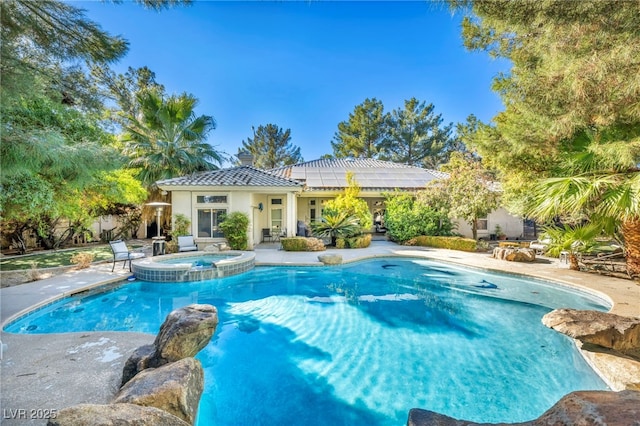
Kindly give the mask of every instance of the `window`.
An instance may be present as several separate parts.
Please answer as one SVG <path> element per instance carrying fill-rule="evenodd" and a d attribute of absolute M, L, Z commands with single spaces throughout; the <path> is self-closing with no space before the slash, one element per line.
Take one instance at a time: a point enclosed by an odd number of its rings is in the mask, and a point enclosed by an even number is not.
<path fill-rule="evenodd" d="M 482 218 L 484 219 L 477 219 L 476 222 L 476 229 L 479 230 L 487 230 L 488 228 L 488 222 L 487 218 Z"/>
<path fill-rule="evenodd" d="M 227 196 L 225 195 L 201 195 L 197 196 L 197 203 L 200 204 L 226 204 L 227 202 Z"/>
<path fill-rule="evenodd" d="M 219 224 L 225 219 L 226 213 L 226 209 L 198 209 L 197 219 L 198 237 L 206 237 L 221 238 L 225 236 L 219 228 Z"/>
<path fill-rule="evenodd" d="M 314 222 L 318 219 L 317 218 L 316 199 L 310 199 L 308 203 L 309 207 L 309 215 L 308 215 L 310 222 Z"/>
<path fill-rule="evenodd" d="M 272 208 L 271 211 L 271 225 L 272 229 L 274 229 L 278 230 L 283 229 L 283 212 L 282 208 Z"/>
<path fill-rule="evenodd" d="M 274 205 L 282 205 L 282 199 L 278 198 L 273 198 L 275 199 L 271 199 L 271 204 Z"/>

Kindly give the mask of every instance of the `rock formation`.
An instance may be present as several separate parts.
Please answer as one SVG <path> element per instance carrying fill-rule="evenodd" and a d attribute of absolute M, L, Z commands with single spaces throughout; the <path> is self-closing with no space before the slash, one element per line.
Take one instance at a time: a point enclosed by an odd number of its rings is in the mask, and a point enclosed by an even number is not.
<path fill-rule="evenodd" d="M 175 310 L 168 315 L 159 332 L 153 344 L 142 346 L 135 351 L 126 362 L 123 371 L 121 387 L 139 372 L 147 368 L 155 368 L 185 358 L 194 356 L 209 343 L 218 323 L 217 309 L 211 305 L 193 304 L 188 306 Z"/>
<path fill-rule="evenodd" d="M 174 416 L 163 410 L 156 408 L 124 403 L 122 404 L 101 405 L 89 404 L 82 404 L 63 409 L 58 412 L 55 419 L 50 419 L 47 424 L 49 426 L 114 426 L 118 425 L 139 426 L 155 426 L 159 425 L 168 426 L 190 426 L 188 423 Z"/>
<path fill-rule="evenodd" d="M 127 384 L 123 386 L 113 399 L 112 403 L 127 403 L 160 408 L 190 424 L 194 424 L 200 399 L 204 385 L 204 373 L 200 362 L 193 358 L 184 358 L 184 359 L 155 368 L 142 371 L 130 380 Z"/>
<path fill-rule="evenodd" d="M 513 423 L 513 425 L 528 426 L 571 425 L 596 425 L 623 426 L 640 425 L 640 392 L 636 391 L 611 392 L 607 391 L 579 391 L 568 394 L 552 407 L 538 418 L 534 420 L 520 423 Z M 411 409 L 406 426 L 465 426 L 478 425 L 475 422 L 460 420 L 430 411 L 419 409 Z M 506 425 L 505 422 L 493 425 Z"/>
<path fill-rule="evenodd" d="M 499 247 L 495 247 L 493 251 L 492 257 L 499 259 L 510 261 L 521 262 L 534 262 L 536 257 L 535 250 L 527 248 L 500 247 Z"/>
<path fill-rule="evenodd" d="M 625 354 L 636 356 L 640 351 L 640 318 L 631 318 L 603 312 L 586 310 L 562 309 L 557 309 L 542 317 L 542 323 L 546 326 L 580 341 L 615 350 Z"/>
<path fill-rule="evenodd" d="M 326 265 L 335 265 L 342 264 L 342 256 L 338 254 L 324 254 L 318 256 L 319 261 Z"/>
<path fill-rule="evenodd" d="M 82 404 L 60 410 L 56 417 L 47 423 L 51 426 L 95 426 L 120 425 L 149 426 L 161 425 L 166 426 L 185 426 L 194 425 L 200 400 L 204 387 L 204 373 L 200 362 L 193 357 L 209 343 L 218 323 L 217 309 L 210 305 L 194 304 L 173 311 L 168 315 L 152 345 L 146 345 L 138 348 L 125 363 L 121 388 L 109 405 Z"/>

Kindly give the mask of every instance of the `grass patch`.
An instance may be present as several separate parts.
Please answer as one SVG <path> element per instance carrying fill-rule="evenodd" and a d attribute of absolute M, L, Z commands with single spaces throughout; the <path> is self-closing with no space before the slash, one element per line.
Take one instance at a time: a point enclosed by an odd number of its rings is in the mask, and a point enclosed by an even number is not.
<path fill-rule="evenodd" d="M 32 268 L 32 264 L 35 262 L 37 268 L 48 268 L 75 265 L 71 262 L 71 258 L 78 253 L 89 253 L 93 255 L 94 262 L 104 261 L 106 260 L 111 261 L 113 257 L 112 251 L 109 245 L 102 245 L 98 246 L 86 247 L 60 251 L 44 251 L 34 254 L 29 254 L 0 260 L 0 270 L 4 271 L 19 270 L 27 270 Z M 131 246 L 131 248 L 136 248 L 136 246 Z"/>

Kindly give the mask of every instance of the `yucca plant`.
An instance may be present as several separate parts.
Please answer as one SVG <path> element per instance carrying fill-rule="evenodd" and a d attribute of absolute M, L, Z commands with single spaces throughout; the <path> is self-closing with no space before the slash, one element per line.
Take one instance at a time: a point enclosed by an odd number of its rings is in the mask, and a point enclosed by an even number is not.
<path fill-rule="evenodd" d="M 318 238 L 331 237 L 331 245 L 335 246 L 337 237 L 345 238 L 357 235 L 362 232 L 358 218 L 345 212 L 331 212 L 324 215 L 320 221 L 312 223 L 311 227 L 313 235 Z"/>

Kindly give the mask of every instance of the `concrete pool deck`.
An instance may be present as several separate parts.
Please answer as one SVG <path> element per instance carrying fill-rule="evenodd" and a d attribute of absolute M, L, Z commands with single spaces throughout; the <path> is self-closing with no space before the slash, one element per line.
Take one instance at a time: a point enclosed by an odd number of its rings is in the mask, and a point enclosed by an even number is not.
<path fill-rule="evenodd" d="M 97 332 L 36 335 L 19 335 L 2 332 L 0 338 L 5 346 L 0 364 L 0 404 L 2 425 L 44 425 L 47 421 L 44 416 L 54 410 L 81 403 L 103 404 L 108 402 L 117 389 L 124 363 L 135 347 L 153 342 L 155 336 L 139 333 Z M 481 269 L 526 275 L 576 287 L 599 295 L 614 303 L 611 312 L 619 315 L 640 317 L 640 286 L 637 282 L 570 270 L 556 259 L 542 258 L 533 263 L 517 263 L 494 259 L 487 253 L 472 253 L 428 248 L 400 246 L 387 241 L 373 241 L 371 247 L 364 249 L 332 249 L 322 252 L 286 252 L 278 249 L 279 244 L 262 244 L 255 248 L 256 265 L 299 265 L 320 266 L 318 254 L 341 254 L 344 263 L 375 257 L 401 255 L 427 258 Z M 128 268 L 124 269 L 118 264 L 112 273 L 110 263 L 103 263 L 84 270 L 66 272 L 48 279 L 0 289 L 0 321 L 3 326 L 14 317 L 25 311 L 54 299 L 106 283 L 121 281 L 130 275 Z"/>

